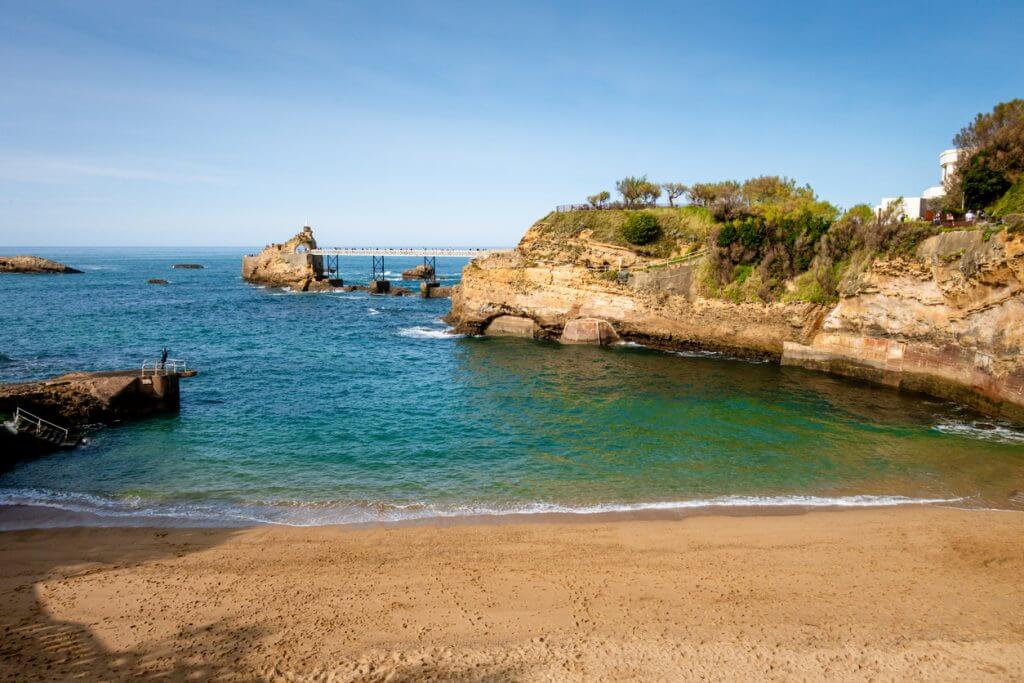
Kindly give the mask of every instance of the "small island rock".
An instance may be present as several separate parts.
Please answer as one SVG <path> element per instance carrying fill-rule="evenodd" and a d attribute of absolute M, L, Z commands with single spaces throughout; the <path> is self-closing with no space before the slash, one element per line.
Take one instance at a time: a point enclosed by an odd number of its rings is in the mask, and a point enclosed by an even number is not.
<path fill-rule="evenodd" d="M 0 273 L 45 274 L 80 274 L 82 271 L 70 267 L 64 264 L 51 260 L 34 256 L 14 256 L 10 257 L 0 257 Z"/>
<path fill-rule="evenodd" d="M 166 285 L 170 283 L 167 280 L 158 278 L 152 278 L 146 281 L 148 284 L 159 285 Z"/>
<path fill-rule="evenodd" d="M 173 269 L 203 269 L 205 265 L 193 263 L 179 263 L 172 266 Z"/>
<path fill-rule="evenodd" d="M 410 269 L 403 271 L 401 276 L 403 280 L 422 280 L 433 279 L 435 275 L 434 269 L 426 264 L 422 264 Z"/>

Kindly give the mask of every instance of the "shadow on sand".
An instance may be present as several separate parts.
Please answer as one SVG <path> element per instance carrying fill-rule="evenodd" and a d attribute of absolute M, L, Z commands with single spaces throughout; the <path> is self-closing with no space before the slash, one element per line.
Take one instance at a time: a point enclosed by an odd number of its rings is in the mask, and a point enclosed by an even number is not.
<path fill-rule="evenodd" d="M 193 530 L 173 542 L 162 540 L 166 533 L 154 528 L 151 541 L 139 543 L 137 537 L 124 536 L 124 543 L 91 544 L 88 537 L 99 529 L 60 530 L 61 537 L 48 530 L 0 532 L 0 680 L 86 680 L 135 679 L 211 680 L 238 677 L 236 656 L 210 656 L 231 653 L 238 642 L 252 642 L 262 636 L 249 628 L 233 628 L 227 622 L 185 625 L 172 637 L 161 641 L 147 641 L 144 650 L 115 650 L 104 644 L 95 625 L 57 619 L 47 608 L 42 598 L 43 584 L 59 584 L 94 574 L 129 568 L 142 563 L 171 559 L 211 548 L 238 534 L 237 530 Z M 57 538 L 68 539 L 82 550 L 75 554 L 46 541 Z M 203 652 L 189 651 L 187 645 L 202 633 Z M 103 534 L 118 534 L 121 530 L 104 528 Z M 74 554 L 75 562 L 68 563 L 64 560 Z"/>

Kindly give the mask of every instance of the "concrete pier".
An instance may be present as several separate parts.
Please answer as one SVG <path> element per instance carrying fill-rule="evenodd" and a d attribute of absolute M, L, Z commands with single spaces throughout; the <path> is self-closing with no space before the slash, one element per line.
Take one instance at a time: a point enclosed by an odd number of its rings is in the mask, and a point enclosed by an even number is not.
<path fill-rule="evenodd" d="M 0 470 L 21 458 L 56 450 L 78 442 L 82 430 L 86 425 L 112 424 L 158 414 L 175 413 L 180 409 L 180 379 L 197 375 L 195 370 L 187 369 L 183 363 L 176 361 L 161 365 L 155 362 L 145 363 L 141 369 L 98 372 L 77 372 L 35 382 L 0 385 L 0 438 Z M 38 430 L 32 428 L 32 420 L 40 420 L 57 429 L 67 430 L 69 438 L 60 444 L 47 442 L 39 438 Z M 19 421 L 14 418 L 19 411 L 30 416 Z"/>

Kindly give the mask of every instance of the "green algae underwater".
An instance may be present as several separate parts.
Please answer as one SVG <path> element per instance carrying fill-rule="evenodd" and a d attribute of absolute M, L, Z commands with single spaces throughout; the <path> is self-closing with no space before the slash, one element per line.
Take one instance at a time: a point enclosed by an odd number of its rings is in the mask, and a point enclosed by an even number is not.
<path fill-rule="evenodd" d="M 717 355 L 667 353 L 630 345 L 596 348 L 497 338 L 462 338 L 448 334 L 442 320 L 449 302 L 348 293 L 304 294 L 249 286 L 238 276 L 243 249 L 45 249 L 32 252 L 84 270 L 81 276 L 0 276 L 0 382 L 22 381 L 71 371 L 136 367 L 166 346 L 201 372 L 183 384 L 181 413 L 94 431 L 82 448 L 25 462 L 0 475 L 0 527 L 78 524 L 193 525 L 365 523 L 483 514 L 578 513 L 934 503 L 1013 509 L 1012 491 L 1024 488 L 1024 427 L 991 420 L 947 402 L 770 363 L 750 363 Z M 367 258 L 342 258 L 346 282 L 365 282 L 371 268 Z M 457 283 L 464 259 L 438 259 L 442 283 Z M 391 275 L 418 263 L 410 258 L 389 260 Z M 171 264 L 188 261 L 205 264 L 202 270 L 171 270 Z M 169 286 L 145 285 L 152 276 L 168 279 Z"/>

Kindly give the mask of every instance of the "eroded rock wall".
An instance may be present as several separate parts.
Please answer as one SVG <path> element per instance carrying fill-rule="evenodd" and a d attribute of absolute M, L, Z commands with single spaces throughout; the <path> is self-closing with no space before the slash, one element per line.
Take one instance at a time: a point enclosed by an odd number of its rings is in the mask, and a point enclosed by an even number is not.
<path fill-rule="evenodd" d="M 242 276 L 248 282 L 275 287 L 287 287 L 299 291 L 305 291 L 323 281 L 323 268 L 322 257 L 307 253 L 312 249 L 316 249 L 317 245 L 310 227 L 306 225 L 304 229 L 285 243 L 269 245 L 258 254 L 243 257 Z"/>
<path fill-rule="evenodd" d="M 1005 232 L 957 231 L 940 234 L 923 242 L 912 258 L 876 260 L 864 273 L 844 284 L 838 304 L 829 307 L 808 303 L 738 303 L 701 296 L 693 262 L 626 278 L 597 266 L 609 258 L 581 240 L 556 244 L 545 241 L 535 228 L 530 230 L 515 251 L 478 260 L 465 267 L 461 285 L 454 290 L 449 320 L 462 334 L 498 334 L 557 339 L 569 321 L 582 318 L 605 319 L 620 337 L 664 348 L 720 350 L 738 355 L 768 357 L 789 364 L 856 377 L 965 402 L 987 412 L 1024 421 L 1024 236 Z M 644 267 L 643 259 L 632 258 L 628 264 L 635 273 Z"/>
<path fill-rule="evenodd" d="M 931 237 L 920 245 L 913 259 L 878 260 L 862 277 L 845 287 L 840 301 L 823 320 L 820 330 L 809 343 L 792 343 L 785 346 L 782 362 L 871 380 L 965 402 L 985 411 L 1021 420 L 1024 416 L 1024 236 L 1005 233 L 987 234 L 979 230 L 950 232 Z"/>

